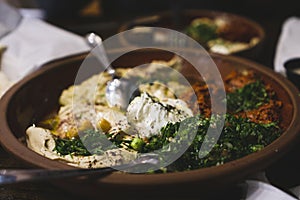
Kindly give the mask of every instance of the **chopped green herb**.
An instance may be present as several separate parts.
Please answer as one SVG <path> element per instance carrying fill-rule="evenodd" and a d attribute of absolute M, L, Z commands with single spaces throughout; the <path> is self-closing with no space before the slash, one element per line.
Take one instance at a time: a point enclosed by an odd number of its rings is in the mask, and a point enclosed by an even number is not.
<path fill-rule="evenodd" d="M 242 88 L 236 90 L 235 92 L 227 94 L 226 98 L 227 100 L 227 106 L 230 111 L 236 113 L 242 111 L 250 110 L 253 109 L 257 108 L 270 100 L 266 89 L 264 84 L 260 81 L 257 81 L 252 83 L 248 84 Z"/>
<path fill-rule="evenodd" d="M 114 148 L 114 145 L 108 139 L 105 134 L 93 129 L 89 129 L 82 132 L 80 132 L 80 138 L 76 138 L 68 139 L 57 138 L 55 139 L 56 145 L 55 150 L 62 155 L 79 155 L 86 156 L 94 154 L 101 154 L 105 151 Z"/>
<path fill-rule="evenodd" d="M 223 164 L 223 163 L 237 159 L 262 149 L 281 135 L 281 129 L 275 123 L 265 124 L 260 124 L 252 122 L 245 118 L 237 117 L 229 114 L 226 115 L 225 124 L 220 137 L 210 152 L 206 156 L 202 157 L 199 151 L 206 135 L 206 131 L 211 124 L 215 123 L 217 118 L 208 119 L 201 116 L 197 124 L 198 128 L 197 134 L 186 152 L 177 160 L 168 167 L 169 170 L 174 171 L 178 170 L 178 171 L 195 169 L 212 166 Z M 209 143 L 213 144 L 217 138 L 211 137 L 209 139 Z M 188 130 L 190 131 L 194 123 L 189 126 Z M 173 124 L 177 127 L 179 125 Z"/>
<path fill-rule="evenodd" d="M 211 23 L 207 23 L 203 22 L 196 25 L 191 25 L 186 28 L 186 33 L 194 39 L 203 45 L 207 46 L 206 45 L 207 42 L 218 37 L 217 32 L 217 27 L 215 24 Z"/>
<path fill-rule="evenodd" d="M 64 155 L 70 155 L 87 156 L 92 154 L 85 148 L 85 147 L 79 138 L 68 139 L 56 138 L 55 141 L 56 145 L 54 150 L 58 152 L 59 154 Z"/>

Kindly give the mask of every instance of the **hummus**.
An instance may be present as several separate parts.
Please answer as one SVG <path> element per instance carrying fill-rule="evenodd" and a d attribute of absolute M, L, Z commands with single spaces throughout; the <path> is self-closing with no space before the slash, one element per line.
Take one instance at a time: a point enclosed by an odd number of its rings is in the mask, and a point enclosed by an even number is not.
<path fill-rule="evenodd" d="M 112 166 L 127 163 L 137 157 L 138 151 L 134 148 L 130 148 L 127 141 L 132 141 L 135 139 L 147 141 L 152 136 L 159 135 L 162 127 L 169 123 L 174 123 L 183 120 L 194 115 L 184 101 L 176 98 L 175 94 L 179 94 L 187 90 L 187 86 L 177 83 L 173 80 L 163 83 L 153 80 L 153 82 L 141 84 L 139 87 L 141 94 L 132 100 L 126 110 L 108 106 L 105 97 L 106 83 L 112 79 L 105 71 L 101 73 L 93 76 L 79 85 L 72 86 L 63 91 L 59 99 L 59 102 L 61 106 L 56 116 L 50 119 L 51 128 L 49 129 L 42 126 L 38 127 L 34 125 L 28 128 L 26 132 L 27 136 L 27 144 L 30 149 L 50 159 L 59 160 L 65 162 L 70 165 L 85 168 L 94 168 Z M 75 138 L 83 139 L 80 134 L 85 134 L 86 129 L 98 134 L 104 134 L 104 138 L 110 143 L 109 139 L 119 142 L 124 141 L 121 146 L 105 149 L 103 153 L 86 155 L 70 154 L 64 154 L 57 151 L 56 144 L 57 139 L 67 140 L 71 140 Z M 143 69 L 142 71 L 130 74 L 129 69 L 118 69 L 118 73 L 124 74 L 128 77 L 135 76 L 143 77 L 143 70 L 148 78 L 154 73 L 160 70 L 166 70 L 161 66 L 165 65 L 176 68 L 180 67 L 181 60 L 176 57 L 169 62 L 160 61 L 156 61 L 150 64 L 147 70 Z M 98 85 L 95 91 L 95 86 Z"/>

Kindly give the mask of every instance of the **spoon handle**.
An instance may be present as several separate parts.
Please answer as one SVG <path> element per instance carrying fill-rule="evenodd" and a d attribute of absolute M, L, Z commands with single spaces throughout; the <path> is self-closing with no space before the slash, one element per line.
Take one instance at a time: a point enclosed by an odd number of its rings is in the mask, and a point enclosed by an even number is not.
<path fill-rule="evenodd" d="M 63 170 L 35 169 L 4 169 L 0 170 L 0 185 L 10 184 L 15 183 L 27 181 L 46 180 L 63 178 L 81 176 L 97 174 L 98 175 L 108 174 L 114 171 L 116 169 L 108 167 L 104 167 L 106 168 L 92 169 L 71 169 Z"/>
<path fill-rule="evenodd" d="M 108 57 L 104 48 L 102 38 L 98 35 L 94 33 L 90 33 L 85 36 L 86 40 L 89 46 L 95 49 L 93 52 L 92 50 L 92 52 L 97 59 L 106 67 L 106 71 L 113 77 L 115 76 L 115 70 L 110 64 Z"/>
<path fill-rule="evenodd" d="M 66 170 L 58 169 L 0 169 L 0 185 L 10 184 L 15 183 L 27 181 L 47 180 L 54 179 L 82 176 L 97 175 L 106 175 L 118 170 L 124 170 L 130 172 L 130 169 L 137 170 L 144 170 L 154 166 L 156 170 L 157 169 L 159 162 L 158 156 L 155 154 L 145 154 L 130 162 L 126 164 L 116 165 L 112 167 L 95 168 L 87 169 L 78 168 L 72 169 L 64 169 Z M 137 171 L 135 172 L 139 173 L 142 171 Z"/>

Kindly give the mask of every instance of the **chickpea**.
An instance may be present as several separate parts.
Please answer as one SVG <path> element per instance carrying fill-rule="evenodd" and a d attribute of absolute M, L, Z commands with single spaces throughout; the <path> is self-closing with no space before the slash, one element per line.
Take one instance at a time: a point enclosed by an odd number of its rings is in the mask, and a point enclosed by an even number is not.
<path fill-rule="evenodd" d="M 72 126 L 67 129 L 69 130 L 66 130 L 65 137 L 69 138 L 73 138 L 78 136 L 78 132 L 76 127 Z"/>
<path fill-rule="evenodd" d="M 100 129 L 104 132 L 108 132 L 111 128 L 111 126 L 110 122 L 103 118 L 101 118 L 97 124 L 97 128 Z"/>

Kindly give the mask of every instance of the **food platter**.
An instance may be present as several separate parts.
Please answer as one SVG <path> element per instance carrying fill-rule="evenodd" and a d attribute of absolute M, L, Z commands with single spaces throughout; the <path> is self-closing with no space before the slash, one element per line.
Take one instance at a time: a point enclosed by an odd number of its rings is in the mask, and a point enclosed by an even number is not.
<path fill-rule="evenodd" d="M 236 57 L 226 56 L 211 54 L 214 61 L 218 67 L 222 76 L 228 75 L 232 69 L 250 69 L 261 75 L 262 79 L 273 87 L 279 99 L 283 102 L 283 106 L 281 116 L 283 122 L 287 127 L 284 133 L 276 140 L 260 151 L 222 165 L 195 170 L 162 174 L 135 174 L 113 173 L 103 177 L 91 179 L 84 178 L 78 178 L 67 180 L 53 181 L 53 183 L 73 192 L 95 197 L 101 194 L 105 196 L 130 196 L 134 191 L 139 194 L 150 193 L 154 196 L 162 193 L 166 196 L 172 193 L 172 195 L 187 194 L 191 194 L 210 191 L 228 187 L 241 181 L 248 176 L 265 168 L 287 153 L 299 136 L 300 125 L 296 123 L 300 117 L 300 112 L 298 91 L 290 82 L 280 75 L 276 74 L 272 70 L 251 61 Z M 31 166 L 49 169 L 71 169 L 72 167 L 60 162 L 48 159 L 30 150 L 24 143 L 25 131 L 28 126 L 37 122 L 57 108 L 59 96 L 62 90 L 73 84 L 79 67 L 88 54 L 82 54 L 57 60 L 47 64 L 37 71 L 26 77 L 15 85 L 5 94 L 1 100 L 0 107 L 3 111 L 0 116 L 0 141 L 4 148 L 18 158 L 31 165 Z M 113 64 L 116 66 L 129 67 L 148 62 L 154 59 L 165 60 L 172 58 L 173 54 L 167 51 L 153 50 L 141 51 L 134 51 L 118 58 Z M 88 57 L 88 62 L 97 64 L 96 58 Z M 86 74 L 86 78 L 95 73 L 91 70 L 90 74 Z M 116 50 L 108 53 L 112 54 L 120 50 Z M 283 113 L 291 113 L 288 115 Z"/>

